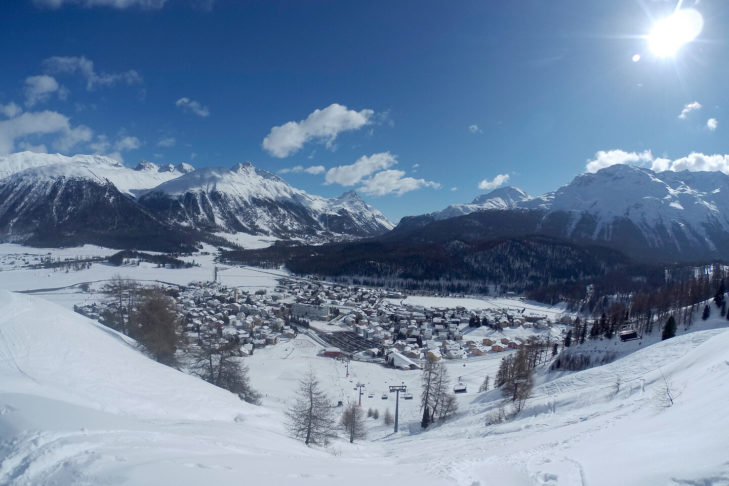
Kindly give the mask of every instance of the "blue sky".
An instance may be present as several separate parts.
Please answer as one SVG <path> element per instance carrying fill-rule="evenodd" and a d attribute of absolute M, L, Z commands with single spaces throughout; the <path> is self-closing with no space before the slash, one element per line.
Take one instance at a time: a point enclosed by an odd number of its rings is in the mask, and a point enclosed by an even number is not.
<path fill-rule="evenodd" d="M 704 19 L 700 35 L 665 59 L 654 54 L 646 38 L 658 20 L 674 12 L 677 1 L 637 0 L 406 1 L 146 0 L 14 0 L 0 2 L 0 154 L 29 149 L 53 152 L 111 154 L 131 166 L 142 160 L 224 167 L 247 160 L 312 193 L 331 197 L 353 188 L 393 220 L 463 202 L 498 185 L 515 185 L 536 196 L 569 182 L 575 175 L 620 161 L 661 169 L 729 171 L 726 109 L 729 101 L 729 3 L 721 0 L 685 0 L 680 8 L 697 10 Z"/>

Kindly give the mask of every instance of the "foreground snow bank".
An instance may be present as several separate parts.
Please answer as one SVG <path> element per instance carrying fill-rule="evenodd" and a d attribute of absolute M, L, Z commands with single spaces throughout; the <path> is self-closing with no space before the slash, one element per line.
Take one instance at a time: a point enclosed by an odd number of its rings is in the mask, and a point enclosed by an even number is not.
<path fill-rule="evenodd" d="M 311 449 L 285 436 L 281 414 L 243 403 L 232 394 L 150 360 L 129 345 L 123 337 L 87 319 L 41 299 L 0 291 L 0 485 L 26 486 L 53 485 L 161 485 L 319 484 L 391 484 L 396 476 L 406 473 L 420 484 L 448 484 L 419 473 L 414 466 L 399 467 L 392 458 L 378 458 L 376 469 L 372 461 L 334 457 L 330 451 Z"/>

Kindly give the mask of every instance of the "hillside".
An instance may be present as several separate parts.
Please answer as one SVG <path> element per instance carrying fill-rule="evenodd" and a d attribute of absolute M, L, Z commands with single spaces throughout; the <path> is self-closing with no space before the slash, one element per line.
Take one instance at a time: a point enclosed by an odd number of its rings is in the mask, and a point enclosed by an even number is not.
<path fill-rule="evenodd" d="M 405 471 L 421 483 L 427 479 L 413 465 L 395 466 L 390 458 L 374 469 L 366 460 L 334 459 L 329 452 L 308 448 L 286 436 L 280 414 L 243 403 L 235 395 L 145 358 L 117 334 L 85 318 L 44 301 L 2 291 L 0 295 L 0 471 L 0 485 L 23 486 L 86 484 L 180 485 L 261 483 L 288 484 L 373 484 Z"/>
<path fill-rule="evenodd" d="M 370 440 L 353 445 L 338 440 L 330 449 L 309 449 L 285 436 L 281 411 L 294 394 L 293 386 L 304 362 L 317 373 L 330 396 L 351 395 L 351 381 L 371 382 L 374 391 L 385 381 L 399 383 L 402 378 L 417 396 L 419 373 L 391 370 L 364 363 L 352 364 L 351 375 L 345 379 L 339 362 L 316 356 L 318 346 L 304 337 L 263 350 L 249 359 L 254 385 L 265 394 L 263 407 L 248 406 L 231 394 L 144 358 L 122 337 L 86 319 L 39 299 L 1 292 L 0 301 L 0 485 L 81 484 L 261 484 L 381 484 L 426 485 L 436 484 L 561 485 L 729 484 L 729 467 L 725 453 L 729 445 L 726 433 L 729 417 L 718 404 L 729 402 L 729 390 L 724 385 L 729 379 L 729 333 L 725 328 L 693 332 L 639 350 L 610 364 L 576 373 L 540 373 L 532 395 L 521 415 L 513 421 L 486 426 L 501 402 L 498 390 L 459 396 L 461 412 L 451 421 L 420 434 L 416 402 L 401 403 L 401 433 L 392 435 L 390 429 L 370 424 Z M 471 362 L 466 369 L 457 361 L 448 365 L 452 377 L 465 373 L 470 382 L 496 370 L 499 359 Z M 664 384 L 669 383 L 675 402 L 667 406 Z M 389 405 L 381 400 L 365 399 L 364 407 Z"/>

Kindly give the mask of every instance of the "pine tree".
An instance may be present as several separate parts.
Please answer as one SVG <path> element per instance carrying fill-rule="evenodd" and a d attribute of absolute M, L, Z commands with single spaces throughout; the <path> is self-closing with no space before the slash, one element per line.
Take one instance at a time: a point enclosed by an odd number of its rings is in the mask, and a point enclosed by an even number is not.
<path fill-rule="evenodd" d="M 479 392 L 484 392 L 489 390 L 490 378 L 489 374 L 488 376 L 487 374 L 484 380 L 479 389 Z"/>
<path fill-rule="evenodd" d="M 175 354 L 178 342 L 177 328 L 180 320 L 174 307 L 174 300 L 167 296 L 162 288 L 157 287 L 143 291 L 141 302 L 130 317 L 133 324 L 130 329 L 130 335 L 143 345 L 155 360 L 167 365 L 175 364 Z"/>
<path fill-rule="evenodd" d="M 366 436 L 366 431 L 363 412 L 361 408 L 356 404 L 352 403 L 345 408 L 340 423 L 347 433 L 349 438 L 350 443 L 353 443 L 355 439 L 364 439 Z"/>
<path fill-rule="evenodd" d="M 386 409 L 384 414 L 383 417 L 383 421 L 385 425 L 393 425 L 394 421 L 394 419 L 389 409 Z"/>
<path fill-rule="evenodd" d="M 664 327 L 662 335 L 662 340 L 670 339 L 674 337 L 676 333 L 676 322 L 672 314 L 667 321 Z"/>
<path fill-rule="evenodd" d="M 428 406 L 427 403 L 423 409 L 423 415 L 421 421 L 421 428 L 425 429 L 430 425 L 431 421 L 430 411 Z"/>
<path fill-rule="evenodd" d="M 705 305 L 702 315 L 702 320 L 706 320 L 710 317 L 710 313 L 711 313 L 709 305 Z"/>
<path fill-rule="evenodd" d="M 296 438 L 303 439 L 306 445 L 313 444 L 326 444 L 333 433 L 333 415 L 331 403 L 319 386 L 319 382 L 310 369 L 300 382 L 296 400 L 286 412 L 289 432 Z"/>
<path fill-rule="evenodd" d="M 572 330 L 568 330 L 568 331 L 564 339 L 564 347 L 568 348 L 569 347 L 571 346 L 572 338 Z"/>
<path fill-rule="evenodd" d="M 192 358 L 191 367 L 192 372 L 204 380 L 212 384 L 228 390 L 236 394 L 243 400 L 251 404 L 260 405 L 262 396 L 252 388 L 248 374 L 248 367 L 241 362 L 241 358 L 235 355 L 237 344 L 216 336 L 207 336 L 199 340 L 197 348 L 193 350 L 191 354 Z"/>
<path fill-rule="evenodd" d="M 724 295 L 726 292 L 725 284 L 723 278 L 720 283 L 719 287 L 714 297 L 714 301 L 717 307 L 721 307 L 724 303 Z"/>

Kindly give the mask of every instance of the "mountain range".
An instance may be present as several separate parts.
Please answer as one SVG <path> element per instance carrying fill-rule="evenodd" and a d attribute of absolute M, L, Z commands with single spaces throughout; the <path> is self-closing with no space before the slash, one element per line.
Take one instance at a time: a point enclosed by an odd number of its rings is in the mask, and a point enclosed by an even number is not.
<path fill-rule="evenodd" d="M 197 170 L 187 164 L 161 166 L 144 161 L 131 170 L 112 158 L 95 155 L 69 156 L 23 152 L 0 157 L 0 240 L 50 246 L 61 246 L 90 243 L 114 247 L 167 251 L 187 250 L 200 241 L 219 243 L 237 232 L 317 243 L 377 235 L 392 229 L 393 225 L 376 209 L 368 205 L 353 191 L 331 199 L 314 196 L 293 187 L 277 176 L 254 167 L 249 163 L 238 164 L 231 168 L 208 168 Z"/>
<path fill-rule="evenodd" d="M 394 232 L 399 235 L 412 234 L 417 228 L 422 233 L 434 234 L 445 225 L 428 226 L 440 221 L 458 218 L 458 225 L 484 226 L 476 231 L 480 237 L 532 235 L 541 235 L 559 238 L 578 243 L 598 244 L 621 251 L 634 258 L 651 261 L 693 261 L 729 258 L 729 176 L 720 172 L 655 172 L 648 169 L 626 165 L 613 165 L 597 172 L 578 175 L 568 184 L 550 193 L 534 197 L 515 187 L 503 187 L 478 197 L 469 204 L 452 205 L 438 212 L 403 219 Z M 498 227 L 490 227 L 491 220 L 498 221 Z"/>
<path fill-rule="evenodd" d="M 614 165 L 593 173 L 583 173 L 555 191 L 535 197 L 515 187 L 503 187 L 477 197 L 471 203 L 451 205 L 441 211 L 403 218 L 395 229 L 385 216 L 351 191 L 335 198 L 323 198 L 293 187 L 277 176 L 244 162 L 229 168 L 205 168 L 196 170 L 188 164 L 165 165 L 143 162 L 131 169 L 111 158 L 95 155 L 66 156 L 23 152 L 0 157 L 0 240 L 52 246 L 92 243 L 115 247 L 155 250 L 187 249 L 202 241 L 219 243 L 232 235 L 242 233 L 313 244 L 371 238 L 400 245 L 452 241 L 487 241 L 499 238 L 547 237 L 578 245 L 597 245 L 616 250 L 636 260 L 655 262 L 685 262 L 729 258 L 729 176 L 719 172 L 658 172 L 627 165 Z"/>

